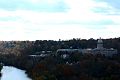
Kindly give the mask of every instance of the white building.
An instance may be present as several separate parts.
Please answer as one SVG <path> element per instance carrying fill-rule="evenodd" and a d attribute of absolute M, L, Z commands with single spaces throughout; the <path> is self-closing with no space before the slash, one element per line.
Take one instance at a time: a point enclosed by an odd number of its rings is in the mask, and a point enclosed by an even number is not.
<path fill-rule="evenodd" d="M 94 54 L 101 54 L 107 56 L 114 56 L 112 55 L 117 54 L 117 50 L 112 48 L 108 49 L 104 48 L 103 46 L 103 42 L 101 38 L 100 38 L 97 43 L 97 48 L 89 50 L 87 49 L 83 50 L 83 53 L 89 53 L 87 52 Z"/>
<path fill-rule="evenodd" d="M 85 54 L 86 53 L 97 54 L 101 54 L 107 56 L 114 56 L 112 55 L 117 54 L 117 50 L 112 48 L 111 49 L 107 49 L 103 47 L 103 40 L 100 38 L 97 43 L 97 48 L 93 49 L 59 49 L 58 48 L 57 53 L 59 53 L 63 56 L 64 55 L 69 55 L 71 53 L 79 52 Z"/>

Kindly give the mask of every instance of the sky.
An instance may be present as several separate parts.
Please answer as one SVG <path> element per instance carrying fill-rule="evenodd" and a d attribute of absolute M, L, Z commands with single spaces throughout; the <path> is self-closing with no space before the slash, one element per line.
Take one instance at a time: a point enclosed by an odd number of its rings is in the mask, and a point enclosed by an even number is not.
<path fill-rule="evenodd" d="M 75 38 L 87 39 L 92 38 L 96 39 L 100 37 L 105 38 L 109 38 L 120 37 L 120 8 L 119 3 L 120 5 L 120 0 L 0 0 L 0 40 L 58 40 L 60 39 L 65 40 Z"/>

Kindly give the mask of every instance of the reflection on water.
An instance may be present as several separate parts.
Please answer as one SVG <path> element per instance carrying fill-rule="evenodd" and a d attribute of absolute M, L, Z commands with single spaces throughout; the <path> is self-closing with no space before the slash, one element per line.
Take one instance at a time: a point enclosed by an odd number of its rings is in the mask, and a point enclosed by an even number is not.
<path fill-rule="evenodd" d="M 28 75 L 26 75 L 24 70 L 21 70 L 14 67 L 4 66 L 1 72 L 2 74 L 2 76 L 0 80 L 32 80 L 26 76 Z"/>

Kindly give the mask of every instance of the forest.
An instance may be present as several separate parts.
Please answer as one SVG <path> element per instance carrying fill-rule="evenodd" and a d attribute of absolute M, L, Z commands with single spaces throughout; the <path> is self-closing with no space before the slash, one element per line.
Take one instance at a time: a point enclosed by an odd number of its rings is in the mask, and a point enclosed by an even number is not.
<path fill-rule="evenodd" d="M 96 48 L 97 40 L 92 38 L 87 40 L 88 39 L 74 39 L 76 38 L 69 40 L 61 40 L 57 41 L 51 40 L 46 40 L 26 41 L 1 41 L 0 44 L 0 62 L 4 63 L 4 65 L 17 67 L 18 68 L 25 70 L 26 70 L 27 75 L 33 79 L 31 80 L 119 80 L 120 78 L 120 38 L 117 38 L 103 39 L 105 49 L 106 48 L 111 48 L 111 47 L 118 50 L 118 54 L 111 57 L 106 57 L 99 54 L 99 55 L 86 54 L 84 55 L 80 53 L 72 53 L 68 58 L 64 59 L 57 55 L 56 54 L 57 49 L 69 49 L 67 48 L 77 49 Z M 32 58 L 28 55 L 39 55 L 43 53 L 44 51 L 44 54 L 49 54 L 49 56 L 33 58 Z"/>

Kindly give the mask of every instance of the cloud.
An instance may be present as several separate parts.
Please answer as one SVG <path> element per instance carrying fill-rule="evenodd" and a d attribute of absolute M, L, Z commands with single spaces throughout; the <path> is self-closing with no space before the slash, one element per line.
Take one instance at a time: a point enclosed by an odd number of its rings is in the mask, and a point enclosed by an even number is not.
<path fill-rule="evenodd" d="M 101 3 L 105 5 L 103 6 L 98 6 L 94 8 L 94 11 L 98 13 L 103 13 L 107 15 L 120 15 L 120 5 L 119 7 L 120 1 L 118 0 L 114 0 L 116 1 L 110 0 L 94 0 L 98 2 L 96 3 Z"/>
<path fill-rule="evenodd" d="M 0 1 L 0 30 L 1 34 L 0 35 L 1 39 L 6 40 L 26 40 L 47 39 L 51 39 L 58 40 L 59 38 L 63 39 L 80 38 L 88 38 L 86 39 L 93 37 L 93 38 L 97 38 L 101 37 L 106 38 L 119 36 L 120 32 L 119 30 L 120 30 L 118 26 L 120 25 L 120 16 L 113 13 L 116 13 L 116 8 L 112 6 L 109 2 L 101 1 L 101 2 L 93 0 L 13 0 L 9 1 L 5 0 L 4 1 Z M 115 14 L 113 15 L 107 15 L 109 14 Z M 8 36 L 11 35 L 13 36 Z"/>
<path fill-rule="evenodd" d="M 0 8 L 6 10 L 14 11 L 19 9 L 20 10 L 30 10 L 44 12 L 59 12 L 66 11 L 67 7 L 64 2 L 63 0 L 50 0 L 52 1 L 48 0 L 13 0 L 7 1 L 9 0 L 1 0 L 0 3 Z"/>
<path fill-rule="evenodd" d="M 95 0 L 99 2 L 104 2 L 115 8 L 120 10 L 120 5 L 119 7 L 120 1 L 118 0 L 114 0 L 116 1 L 110 0 Z"/>

